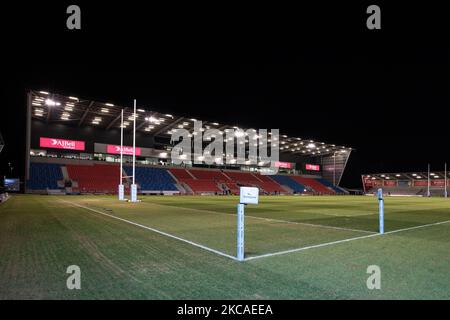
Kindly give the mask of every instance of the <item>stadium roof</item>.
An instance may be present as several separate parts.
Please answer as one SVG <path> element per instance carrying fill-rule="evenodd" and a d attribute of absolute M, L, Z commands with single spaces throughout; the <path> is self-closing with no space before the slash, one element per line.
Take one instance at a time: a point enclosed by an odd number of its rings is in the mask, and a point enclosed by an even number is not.
<path fill-rule="evenodd" d="M 102 102 L 82 99 L 77 97 L 60 95 L 44 91 L 30 91 L 32 111 L 32 117 L 50 123 L 58 122 L 78 126 L 84 126 L 88 125 L 100 127 L 109 130 L 115 128 L 120 128 L 121 110 L 124 109 L 124 130 L 132 130 L 133 116 L 133 108 L 128 106 L 119 106 L 107 101 Z M 173 131 L 182 128 L 193 132 L 193 122 L 199 119 L 153 111 L 146 107 L 138 105 L 137 110 L 136 127 L 137 131 L 146 132 L 151 136 L 169 138 Z M 280 131 L 280 152 L 289 153 L 299 155 L 317 156 L 334 154 L 335 152 L 344 153 L 350 152 L 352 148 L 306 139 L 284 135 Z M 201 120 L 205 129 L 217 129 L 221 131 L 228 129 L 239 129 L 246 130 L 252 128 L 243 128 L 228 124 Z"/>
<path fill-rule="evenodd" d="M 376 180 L 424 180 L 428 179 L 428 172 L 424 172 L 416 171 L 417 172 L 401 173 L 386 173 L 368 174 L 364 174 L 363 177 L 366 178 Z M 432 171 L 430 174 L 430 179 L 445 179 L 445 171 Z M 447 177 L 450 177 L 450 172 L 447 172 Z"/>

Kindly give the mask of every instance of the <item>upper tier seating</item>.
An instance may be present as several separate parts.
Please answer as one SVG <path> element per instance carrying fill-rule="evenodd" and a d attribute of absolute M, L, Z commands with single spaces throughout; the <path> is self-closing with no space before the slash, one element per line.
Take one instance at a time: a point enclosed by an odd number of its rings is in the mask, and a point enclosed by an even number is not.
<path fill-rule="evenodd" d="M 120 177 L 119 171 L 120 167 L 116 165 L 96 164 L 92 166 L 86 165 L 67 165 L 67 170 L 70 178 L 78 182 L 78 187 L 80 192 L 97 193 L 117 193 L 117 187 L 119 183 Z"/>
<path fill-rule="evenodd" d="M 315 179 L 313 178 L 307 178 L 296 176 L 292 176 L 292 180 L 293 179 L 298 182 L 307 187 L 313 188 L 312 189 L 316 192 L 322 194 L 334 194 L 336 193 L 332 190 L 328 188 Z"/>
<path fill-rule="evenodd" d="M 35 163 L 30 163 L 30 178 L 27 182 L 27 188 L 30 189 L 35 190 L 58 189 L 58 180 L 63 180 L 63 175 L 61 169 L 61 165 L 57 164 Z"/>
<path fill-rule="evenodd" d="M 280 175 L 275 175 L 271 177 L 271 178 L 278 182 L 280 185 L 284 185 L 291 189 L 296 193 L 304 193 L 305 191 L 305 186 L 295 180 L 290 177 L 292 176 Z"/>
<path fill-rule="evenodd" d="M 176 182 L 166 169 L 149 167 L 135 167 L 136 178 L 136 182 L 140 187 L 141 191 L 177 191 Z M 132 167 L 128 166 L 125 166 L 124 169 L 128 176 L 132 176 Z"/>

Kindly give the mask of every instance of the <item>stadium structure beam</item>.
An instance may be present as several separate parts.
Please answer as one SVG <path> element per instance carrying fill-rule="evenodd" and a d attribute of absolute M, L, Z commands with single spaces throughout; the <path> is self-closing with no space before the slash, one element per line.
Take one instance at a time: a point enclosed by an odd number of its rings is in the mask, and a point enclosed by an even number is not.
<path fill-rule="evenodd" d="M 79 128 L 88 114 L 90 110 L 94 104 L 94 101 L 91 101 L 88 106 L 85 110 L 78 124 L 78 126 Z"/>
<path fill-rule="evenodd" d="M 120 112 L 119 115 L 111 121 L 108 125 L 105 130 L 109 130 L 121 117 L 121 116 Z M 128 107 L 125 107 L 123 108 L 124 112 L 127 111 Z"/>

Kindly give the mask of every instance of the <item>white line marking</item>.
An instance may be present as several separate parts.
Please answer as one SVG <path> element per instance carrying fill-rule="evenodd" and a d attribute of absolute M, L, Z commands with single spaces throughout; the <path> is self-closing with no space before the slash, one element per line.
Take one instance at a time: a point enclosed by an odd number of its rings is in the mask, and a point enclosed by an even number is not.
<path fill-rule="evenodd" d="M 323 247 L 331 245 L 343 243 L 372 237 L 380 236 L 388 234 L 392 234 L 422 228 L 439 225 L 443 224 L 450 223 L 450 220 L 418 226 L 401 229 L 390 231 L 383 234 L 378 233 L 369 235 L 351 238 L 315 245 L 304 247 L 293 249 L 277 252 L 271 253 L 245 258 L 244 261 L 247 261 L 262 258 L 285 254 L 302 251 L 315 248 Z"/>
<path fill-rule="evenodd" d="M 349 228 L 322 225 L 292 221 L 277 219 L 268 218 L 249 215 L 246 214 L 245 217 L 247 218 L 251 218 L 259 220 L 263 220 L 273 222 L 281 223 L 294 224 L 320 228 L 332 229 L 344 231 L 348 231 L 365 233 L 376 234 L 377 232 L 370 231 L 366 230 L 353 229 Z M 236 214 L 227 213 L 210 210 L 191 208 L 182 207 L 164 204 L 156 203 L 150 203 L 153 205 L 175 208 L 182 208 L 186 210 L 195 211 L 205 212 L 223 215 L 232 216 L 236 216 Z M 144 202 L 142 203 L 149 204 Z"/>
<path fill-rule="evenodd" d="M 347 231 L 359 232 L 366 233 L 375 234 L 378 232 L 348 228 L 331 226 L 323 225 L 319 225 L 301 222 L 292 221 L 288 221 L 279 219 L 266 218 L 253 216 L 247 216 L 245 217 L 250 217 L 256 219 L 262 219 L 268 221 L 283 223 L 291 224 L 304 225 L 304 226 L 317 227 L 331 229 Z"/>
<path fill-rule="evenodd" d="M 434 223 L 423 225 L 412 227 L 401 229 L 391 231 L 383 233 L 386 234 L 391 234 L 399 232 L 407 231 L 421 228 L 438 225 L 449 223 L 450 223 L 450 220 L 446 220 L 448 221 L 445 221 Z"/>
<path fill-rule="evenodd" d="M 214 249 L 205 246 L 173 235 L 153 228 L 136 223 L 125 219 L 96 210 L 79 204 L 59 199 L 60 201 L 88 210 L 119 220 L 139 227 L 146 229 L 165 236 L 178 240 L 211 252 L 215 253 L 215 254 L 229 258 L 233 260 L 237 260 L 237 258 L 235 257 Z"/>

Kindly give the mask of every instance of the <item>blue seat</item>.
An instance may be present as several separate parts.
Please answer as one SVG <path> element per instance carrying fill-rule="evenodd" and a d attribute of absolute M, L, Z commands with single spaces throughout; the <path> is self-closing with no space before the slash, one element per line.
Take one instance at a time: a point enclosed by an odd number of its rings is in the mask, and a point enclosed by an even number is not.
<path fill-rule="evenodd" d="M 140 189 L 146 191 L 177 191 L 176 182 L 170 174 L 164 169 L 149 167 L 135 167 L 136 177 L 136 182 L 140 185 Z M 124 169 L 128 176 L 132 176 L 132 167 L 128 166 L 125 166 Z"/>
<path fill-rule="evenodd" d="M 297 193 L 302 193 L 305 191 L 306 187 L 288 176 L 284 175 L 274 175 L 270 177 L 280 184 L 288 187 Z"/>
<path fill-rule="evenodd" d="M 346 193 L 340 187 L 336 186 L 335 187 L 332 183 L 325 179 L 321 178 L 320 178 L 316 180 L 318 180 L 318 181 L 324 185 L 334 190 L 336 193 L 341 194 Z"/>
<path fill-rule="evenodd" d="M 27 182 L 27 189 L 37 190 L 54 189 L 58 189 L 57 180 L 63 180 L 63 176 L 61 168 L 61 165 L 57 164 L 35 163 L 30 163 L 30 178 Z"/>

